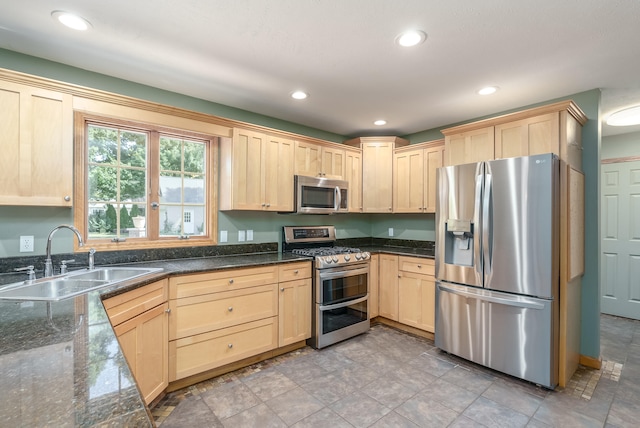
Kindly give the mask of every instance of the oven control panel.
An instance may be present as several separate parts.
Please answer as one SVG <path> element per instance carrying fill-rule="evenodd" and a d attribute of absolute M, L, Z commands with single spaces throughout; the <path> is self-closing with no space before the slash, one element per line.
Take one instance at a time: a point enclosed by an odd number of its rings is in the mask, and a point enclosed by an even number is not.
<path fill-rule="evenodd" d="M 341 266 L 358 263 L 359 262 L 365 262 L 369 261 L 370 257 L 370 252 L 359 252 L 357 253 L 336 254 L 332 255 L 320 256 L 315 259 L 316 268 L 322 269 L 337 266 Z"/>

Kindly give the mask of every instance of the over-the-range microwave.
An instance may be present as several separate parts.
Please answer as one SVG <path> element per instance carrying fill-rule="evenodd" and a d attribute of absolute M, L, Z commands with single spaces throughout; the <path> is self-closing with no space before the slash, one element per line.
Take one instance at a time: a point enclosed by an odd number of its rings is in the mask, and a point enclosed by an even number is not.
<path fill-rule="evenodd" d="M 330 214 L 344 212 L 348 212 L 348 182 L 344 180 L 333 179 L 295 175 L 294 182 L 294 208 L 296 214 Z"/>

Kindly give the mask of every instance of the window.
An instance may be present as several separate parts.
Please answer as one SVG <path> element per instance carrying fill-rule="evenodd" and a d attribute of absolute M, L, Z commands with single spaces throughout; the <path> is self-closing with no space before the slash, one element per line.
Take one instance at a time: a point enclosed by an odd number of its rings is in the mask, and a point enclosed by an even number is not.
<path fill-rule="evenodd" d="M 120 249 L 204 245 L 215 244 L 215 207 L 214 201 L 216 138 L 196 133 L 125 121 L 109 120 L 76 113 L 76 207 L 83 206 L 83 210 L 76 209 L 74 219 L 76 225 L 87 239 L 89 245 L 96 248 Z"/>

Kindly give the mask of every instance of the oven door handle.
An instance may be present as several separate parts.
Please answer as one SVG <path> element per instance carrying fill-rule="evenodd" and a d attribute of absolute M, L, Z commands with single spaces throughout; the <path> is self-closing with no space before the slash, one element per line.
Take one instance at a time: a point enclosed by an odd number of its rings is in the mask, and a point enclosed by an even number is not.
<path fill-rule="evenodd" d="M 332 305 L 320 305 L 319 308 L 320 311 L 330 310 L 337 309 L 345 307 L 366 301 L 368 298 L 368 294 L 363 297 L 355 300 L 352 300 Z"/>
<path fill-rule="evenodd" d="M 357 269 L 349 270 L 341 270 L 337 272 L 320 272 L 319 275 L 320 280 L 324 280 L 354 276 L 365 274 L 369 273 L 369 266 Z"/>

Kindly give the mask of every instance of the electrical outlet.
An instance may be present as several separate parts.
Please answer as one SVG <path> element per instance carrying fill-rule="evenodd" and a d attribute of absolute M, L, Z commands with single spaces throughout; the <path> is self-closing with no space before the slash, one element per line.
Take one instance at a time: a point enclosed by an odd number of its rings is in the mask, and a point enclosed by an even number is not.
<path fill-rule="evenodd" d="M 20 252 L 34 252 L 34 236 L 20 236 Z"/>
<path fill-rule="evenodd" d="M 228 234 L 226 230 L 222 230 L 221 232 L 220 230 L 220 242 L 222 243 L 227 242 L 228 238 Z"/>
<path fill-rule="evenodd" d="M 244 242 L 246 239 L 246 235 L 244 230 L 239 230 L 238 233 L 238 241 L 240 242 Z"/>
<path fill-rule="evenodd" d="M 247 230 L 246 233 L 246 240 L 249 241 L 253 241 L 254 237 L 253 234 L 253 230 Z"/>
<path fill-rule="evenodd" d="M 394 235 L 394 229 L 392 228 L 388 228 L 388 235 L 389 237 L 393 237 Z"/>

